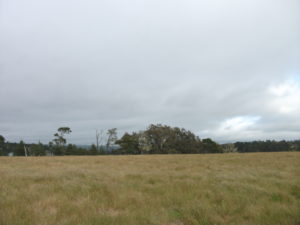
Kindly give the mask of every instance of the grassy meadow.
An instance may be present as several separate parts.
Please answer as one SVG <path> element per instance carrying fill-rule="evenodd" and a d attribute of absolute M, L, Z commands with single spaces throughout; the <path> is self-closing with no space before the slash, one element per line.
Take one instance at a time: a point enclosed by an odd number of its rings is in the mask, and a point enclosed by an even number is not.
<path fill-rule="evenodd" d="M 129 156 L 108 156 L 22 157 L 0 157 L 0 225 L 94 225 L 98 224 L 111 225 L 148 225 L 152 224 L 171 225 L 200 224 L 204 225 L 221 224 L 241 224 L 300 225 L 300 152 L 285 152 L 281 153 L 224 154 L 190 155 L 151 155 Z"/>

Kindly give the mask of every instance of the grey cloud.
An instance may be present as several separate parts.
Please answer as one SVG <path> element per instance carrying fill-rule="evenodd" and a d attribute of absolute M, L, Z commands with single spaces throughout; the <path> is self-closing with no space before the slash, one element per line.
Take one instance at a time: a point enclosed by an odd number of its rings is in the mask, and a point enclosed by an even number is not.
<path fill-rule="evenodd" d="M 256 0 L 247 2 L 232 0 L 219 0 L 200 2 L 195 0 L 181 1 L 123 1 L 119 0 L 107 1 L 40 1 L 2 0 L 0 12 L 0 133 L 12 141 L 39 141 L 48 142 L 57 128 L 64 125 L 72 127 L 71 142 L 88 144 L 94 141 L 94 130 L 118 127 L 120 132 L 144 129 L 149 123 L 164 123 L 188 128 L 203 137 L 207 134 L 221 142 L 246 139 L 283 138 L 298 138 L 300 131 L 298 124 L 300 119 L 297 113 L 283 114 L 271 105 L 274 98 L 268 91 L 270 87 L 300 76 L 300 3 L 296 0 Z M 235 117 L 258 116 L 262 118 L 252 126 L 239 131 L 240 136 L 233 133 L 218 133 L 218 129 L 224 121 Z"/>

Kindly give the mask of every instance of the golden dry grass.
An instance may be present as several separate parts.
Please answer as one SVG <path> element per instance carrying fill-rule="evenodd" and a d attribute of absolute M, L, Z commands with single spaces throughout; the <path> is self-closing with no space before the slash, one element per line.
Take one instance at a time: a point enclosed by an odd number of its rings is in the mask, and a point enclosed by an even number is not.
<path fill-rule="evenodd" d="M 0 225 L 67 225 L 71 224 L 92 225 L 100 224 L 133 225 L 153 224 L 172 225 L 197 224 L 265 224 L 274 225 L 279 224 L 300 225 L 300 152 L 287 152 L 284 153 L 226 154 L 204 155 L 150 155 L 134 156 L 54 157 L 0 157 Z"/>

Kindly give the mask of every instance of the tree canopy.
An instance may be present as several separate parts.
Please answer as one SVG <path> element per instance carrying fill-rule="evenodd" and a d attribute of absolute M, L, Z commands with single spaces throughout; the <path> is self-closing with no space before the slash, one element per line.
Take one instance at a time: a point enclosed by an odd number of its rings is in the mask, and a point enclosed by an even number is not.
<path fill-rule="evenodd" d="M 29 144 L 22 141 L 18 143 L 13 143 L 6 141 L 4 137 L 0 134 L 0 155 L 11 155 L 12 152 L 15 156 L 25 156 L 25 148 L 29 156 L 58 155 L 88 155 L 111 154 L 179 154 L 218 153 L 233 153 L 238 152 L 242 153 L 251 152 L 264 152 L 287 151 L 300 151 L 300 140 L 290 141 L 276 141 L 272 140 L 244 142 L 229 143 L 221 145 L 209 138 L 201 139 L 192 132 L 183 128 L 175 127 L 159 124 L 150 124 L 145 130 L 131 133 L 125 132 L 123 136 L 119 139 L 117 137 L 117 128 L 107 130 L 106 134 L 101 132 L 101 138 L 97 136 L 98 132 L 96 132 L 96 143 L 87 147 L 77 146 L 70 143 L 67 145 L 66 135 L 72 132 L 69 127 L 60 127 L 54 135 L 54 139 L 47 144 L 38 143 Z M 99 140 L 106 140 L 105 145 L 99 146 Z"/>
<path fill-rule="evenodd" d="M 119 152 L 123 154 L 139 154 L 143 153 L 154 154 L 160 154 L 183 153 L 203 153 L 207 152 L 214 153 L 220 152 L 220 146 L 215 142 L 209 139 L 204 142 L 196 135 L 190 131 L 181 128 L 158 124 L 156 125 L 151 124 L 146 130 L 138 133 L 133 132 L 133 134 L 125 133 L 121 139 L 116 142 L 121 146 Z"/>

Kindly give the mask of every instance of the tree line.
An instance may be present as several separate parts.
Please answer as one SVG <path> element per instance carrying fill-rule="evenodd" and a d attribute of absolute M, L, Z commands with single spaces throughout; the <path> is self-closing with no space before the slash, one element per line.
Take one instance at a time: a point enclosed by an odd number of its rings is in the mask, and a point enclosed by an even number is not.
<path fill-rule="evenodd" d="M 146 130 L 142 131 L 129 133 L 127 131 L 119 140 L 117 137 L 117 128 L 107 130 L 107 132 L 96 130 L 95 141 L 89 148 L 84 148 L 67 142 L 67 135 L 73 131 L 68 127 L 60 127 L 54 135 L 54 139 L 47 144 L 38 143 L 36 144 L 27 144 L 22 141 L 15 143 L 7 142 L 4 137 L 0 134 L 0 155 L 5 156 L 9 155 L 20 156 L 35 156 L 54 155 L 58 156 L 67 155 L 79 155 L 128 154 L 190 154 L 213 153 L 231 153 L 238 152 L 242 153 L 251 152 L 265 152 L 288 151 L 300 151 L 300 140 L 292 141 L 273 141 L 275 140 L 244 142 L 239 142 L 221 145 L 209 138 L 201 139 L 190 131 L 183 128 L 173 127 L 159 124 L 155 125 L 151 124 Z"/>

